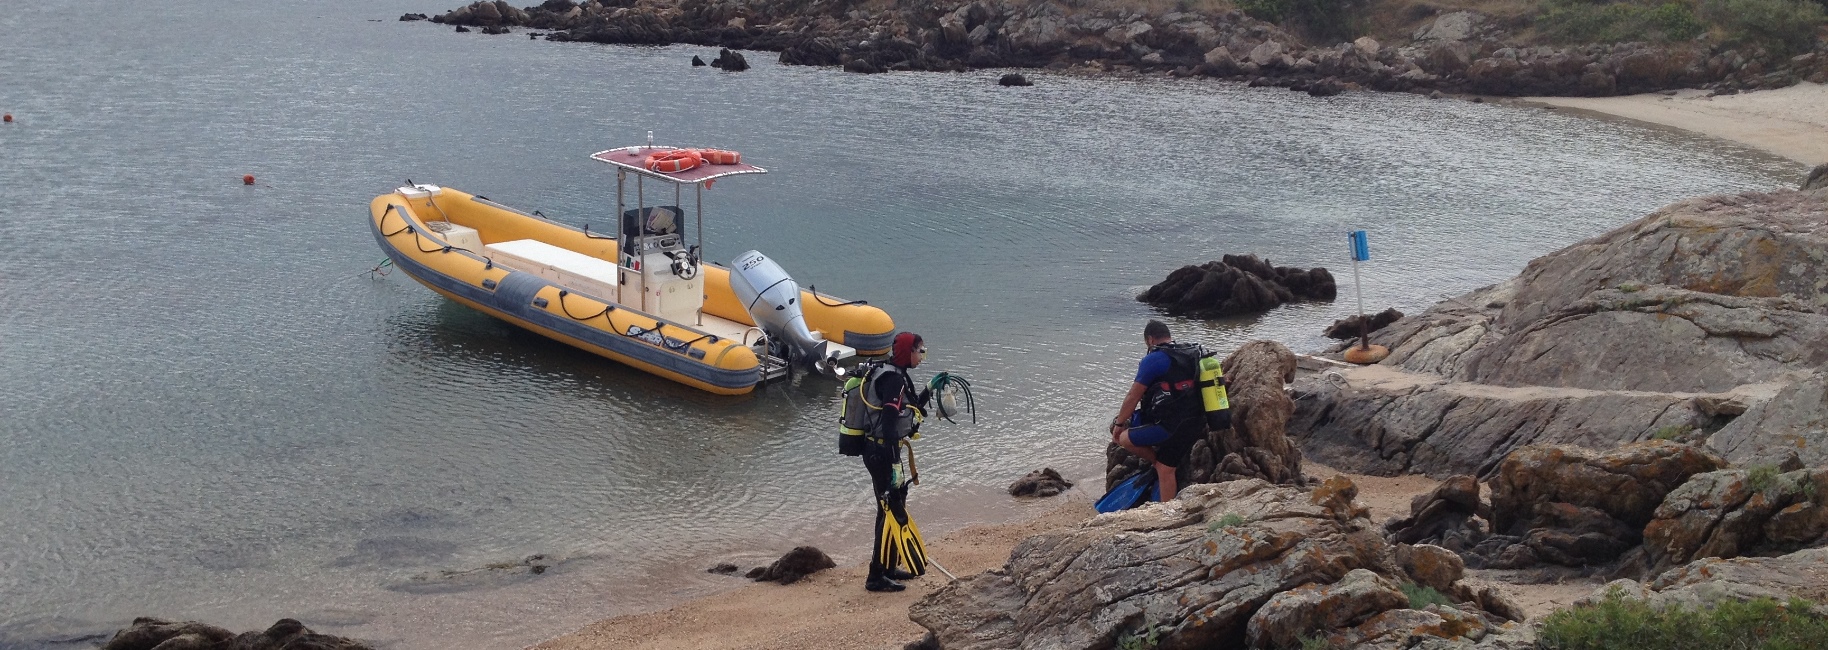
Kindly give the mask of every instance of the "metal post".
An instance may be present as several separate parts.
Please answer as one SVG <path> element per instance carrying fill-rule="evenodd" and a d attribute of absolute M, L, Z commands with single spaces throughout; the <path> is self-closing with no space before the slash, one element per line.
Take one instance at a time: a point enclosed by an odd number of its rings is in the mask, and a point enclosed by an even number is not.
<path fill-rule="evenodd" d="M 1358 314 L 1361 332 L 1359 346 L 1361 350 L 1368 349 L 1368 320 L 1365 316 L 1359 272 L 1359 263 L 1355 256 L 1353 262 L 1355 293 L 1357 297 Z"/>
<path fill-rule="evenodd" d="M 697 259 L 693 260 L 689 253 L 687 258 L 696 265 L 696 272 L 701 280 L 700 293 L 704 291 L 702 283 L 703 274 L 702 263 L 704 256 L 702 228 L 702 199 L 703 183 L 695 184 L 695 215 L 697 232 L 696 240 Z M 702 327 L 703 302 L 697 311 L 697 317 L 696 324 Z"/>

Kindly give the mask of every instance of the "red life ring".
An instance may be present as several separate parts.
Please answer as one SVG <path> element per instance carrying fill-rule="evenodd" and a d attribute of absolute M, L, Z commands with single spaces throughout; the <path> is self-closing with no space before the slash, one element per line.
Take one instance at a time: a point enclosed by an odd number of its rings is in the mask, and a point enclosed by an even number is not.
<path fill-rule="evenodd" d="M 651 171 L 666 173 L 674 173 L 681 172 L 695 168 L 703 162 L 702 158 L 696 151 L 682 149 L 652 153 L 645 159 L 644 166 Z"/>
<path fill-rule="evenodd" d="M 732 151 L 709 149 L 699 151 L 706 164 L 724 165 L 739 164 L 741 160 L 740 153 Z"/>

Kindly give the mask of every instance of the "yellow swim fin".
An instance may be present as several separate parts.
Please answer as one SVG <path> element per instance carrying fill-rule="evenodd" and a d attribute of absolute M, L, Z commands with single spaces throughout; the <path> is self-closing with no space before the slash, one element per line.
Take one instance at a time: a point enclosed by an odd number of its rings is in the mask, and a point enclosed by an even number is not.
<path fill-rule="evenodd" d="M 905 522 L 900 521 L 884 501 L 878 500 L 885 518 L 880 547 L 882 552 L 876 560 L 885 567 L 893 569 L 903 565 L 908 573 L 915 575 L 925 575 L 928 561 L 923 539 L 910 515 Z"/>
<path fill-rule="evenodd" d="M 900 534 L 900 540 L 901 558 L 906 566 L 908 572 L 914 575 L 925 575 L 928 562 L 927 552 L 917 526 L 910 515 L 904 525 L 897 527 Z"/>

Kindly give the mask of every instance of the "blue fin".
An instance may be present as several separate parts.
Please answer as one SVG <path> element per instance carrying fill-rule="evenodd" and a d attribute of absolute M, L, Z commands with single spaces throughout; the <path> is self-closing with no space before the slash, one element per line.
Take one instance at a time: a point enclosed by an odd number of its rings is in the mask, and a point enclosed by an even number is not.
<path fill-rule="evenodd" d="M 1155 478 L 1152 471 L 1143 471 L 1119 483 L 1094 505 L 1099 513 L 1115 512 L 1135 507 L 1149 500 L 1151 494 L 1159 494 L 1159 490 L 1151 490 L 1155 487 Z"/>

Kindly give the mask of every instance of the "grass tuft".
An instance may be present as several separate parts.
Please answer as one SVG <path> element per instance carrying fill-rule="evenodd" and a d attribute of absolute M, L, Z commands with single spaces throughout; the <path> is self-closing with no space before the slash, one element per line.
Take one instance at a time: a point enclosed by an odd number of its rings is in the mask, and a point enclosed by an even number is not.
<path fill-rule="evenodd" d="M 1119 636 L 1116 646 L 1117 650 L 1151 650 L 1157 647 L 1161 640 L 1161 629 L 1154 626 L 1146 626 L 1143 630 L 1126 631 Z"/>
<path fill-rule="evenodd" d="M 1403 583 L 1398 588 L 1409 598 L 1409 608 L 1418 610 L 1423 609 L 1431 604 L 1440 605 L 1444 607 L 1453 607 L 1453 602 L 1440 592 L 1432 587 L 1422 586 L 1410 583 Z"/>
<path fill-rule="evenodd" d="M 1747 486 L 1754 492 L 1765 492 L 1776 485 L 1779 471 L 1775 465 L 1764 464 L 1750 467 L 1746 479 Z"/>
<path fill-rule="evenodd" d="M 1696 610 L 1679 607 L 1658 609 L 1641 600 L 1627 598 L 1616 589 L 1596 604 L 1559 610 L 1544 619 L 1537 638 L 1540 650 L 1801 650 L 1807 648 L 1828 648 L 1828 620 L 1811 613 L 1811 602 L 1795 598 L 1785 604 L 1766 598 L 1747 602 L 1724 601 L 1711 608 Z"/>

